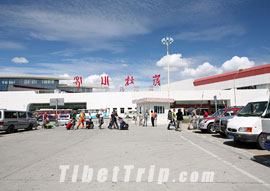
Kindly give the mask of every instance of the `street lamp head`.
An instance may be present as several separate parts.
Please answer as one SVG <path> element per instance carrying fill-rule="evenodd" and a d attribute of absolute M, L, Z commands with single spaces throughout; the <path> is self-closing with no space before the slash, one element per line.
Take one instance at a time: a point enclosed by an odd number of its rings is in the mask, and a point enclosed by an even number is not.
<path fill-rule="evenodd" d="M 170 37 L 166 37 L 161 40 L 162 44 L 172 44 L 174 40 L 172 40 L 174 39 Z"/>

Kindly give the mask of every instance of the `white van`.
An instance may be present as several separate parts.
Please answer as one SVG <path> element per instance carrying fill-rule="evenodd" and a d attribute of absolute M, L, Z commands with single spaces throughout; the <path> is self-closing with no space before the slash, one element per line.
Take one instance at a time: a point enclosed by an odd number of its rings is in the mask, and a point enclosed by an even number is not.
<path fill-rule="evenodd" d="M 267 118 L 266 111 L 267 113 L 268 100 L 266 99 L 260 99 L 260 100 L 252 102 L 250 102 L 244 107 L 240 110 L 236 117 L 235 117 L 228 123 L 227 130 L 228 135 L 232 135 L 234 137 L 234 141 L 239 142 L 241 141 L 246 142 L 256 142 L 259 148 L 261 149 L 265 149 L 264 144 L 262 133 L 262 117 L 266 116 Z"/>
<path fill-rule="evenodd" d="M 33 128 L 37 128 L 37 121 L 34 116 L 31 112 L 23 111 L 16 111 L 12 110 L 0 109 L 0 131 L 6 131 L 7 133 L 11 133 L 15 132 L 19 129 L 32 130 Z"/>

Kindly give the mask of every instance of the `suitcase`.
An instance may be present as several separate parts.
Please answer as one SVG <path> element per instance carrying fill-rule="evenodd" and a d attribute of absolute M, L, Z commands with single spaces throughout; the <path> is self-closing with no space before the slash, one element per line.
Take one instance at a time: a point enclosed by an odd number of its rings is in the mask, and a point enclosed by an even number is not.
<path fill-rule="evenodd" d="M 94 123 L 91 121 L 86 121 L 86 128 L 89 129 L 94 129 Z"/>
<path fill-rule="evenodd" d="M 114 122 L 110 122 L 108 126 L 109 129 L 112 129 L 113 123 Z"/>
<path fill-rule="evenodd" d="M 72 124 L 73 123 L 69 122 L 66 127 L 67 130 L 70 130 L 72 126 Z"/>
<path fill-rule="evenodd" d="M 120 130 L 128 130 L 129 126 L 128 124 L 123 121 L 120 125 Z"/>

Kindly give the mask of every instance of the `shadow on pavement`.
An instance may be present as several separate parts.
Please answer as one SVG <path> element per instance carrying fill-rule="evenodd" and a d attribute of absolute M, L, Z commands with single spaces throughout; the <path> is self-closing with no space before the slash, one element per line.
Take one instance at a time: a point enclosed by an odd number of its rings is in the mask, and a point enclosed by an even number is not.
<path fill-rule="evenodd" d="M 252 161 L 256 162 L 265 166 L 270 167 L 270 154 L 266 155 L 258 155 L 251 158 Z"/>
<path fill-rule="evenodd" d="M 250 150 L 254 149 L 259 150 L 256 144 L 256 143 L 240 142 L 236 142 L 232 140 L 233 141 L 227 141 L 223 143 L 223 144 L 234 147 L 235 148 L 246 149 L 250 149 Z"/>
<path fill-rule="evenodd" d="M 229 139 L 227 138 L 229 137 L 225 136 L 218 134 L 213 134 L 212 137 L 225 139 Z"/>

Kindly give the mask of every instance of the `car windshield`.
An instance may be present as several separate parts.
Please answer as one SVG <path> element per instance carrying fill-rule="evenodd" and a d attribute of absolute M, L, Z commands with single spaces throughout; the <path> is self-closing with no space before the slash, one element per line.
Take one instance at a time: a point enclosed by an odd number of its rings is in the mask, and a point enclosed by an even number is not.
<path fill-rule="evenodd" d="M 225 110 L 219 110 L 217 111 L 211 116 L 216 117 L 217 117 L 221 115 L 223 113 L 224 113 Z"/>
<path fill-rule="evenodd" d="M 253 102 L 249 103 L 243 108 L 242 109 L 238 114 L 238 116 L 261 116 L 264 112 L 267 106 L 267 102 L 266 101 L 264 102 Z"/>
<path fill-rule="evenodd" d="M 60 115 L 60 118 L 68 118 L 70 116 L 68 115 Z"/>

